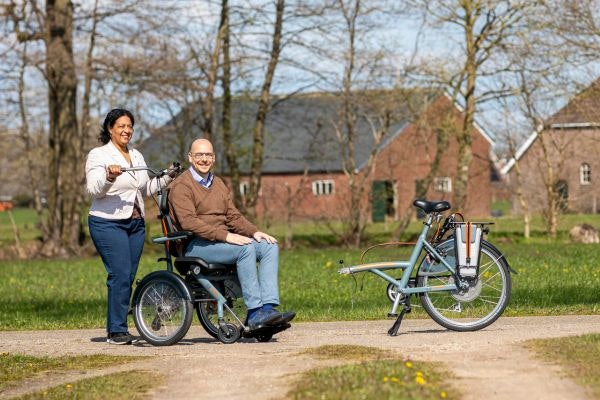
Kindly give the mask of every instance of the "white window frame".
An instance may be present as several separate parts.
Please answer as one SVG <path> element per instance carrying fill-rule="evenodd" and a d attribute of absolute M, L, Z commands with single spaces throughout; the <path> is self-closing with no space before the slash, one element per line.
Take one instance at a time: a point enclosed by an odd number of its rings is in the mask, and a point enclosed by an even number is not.
<path fill-rule="evenodd" d="M 435 178 L 434 179 L 433 186 L 435 191 L 446 193 L 451 193 L 452 191 L 452 179 L 449 177 L 437 177 Z"/>
<path fill-rule="evenodd" d="M 244 197 L 248 194 L 249 190 L 249 182 L 240 182 L 239 187 L 239 191 L 242 197 Z"/>
<path fill-rule="evenodd" d="M 334 181 L 332 180 L 316 180 L 312 182 L 312 191 L 314 196 L 317 196 L 332 195 L 334 191 Z"/>
<path fill-rule="evenodd" d="M 583 162 L 580 166 L 580 184 L 583 185 L 587 185 L 591 184 L 591 166 L 587 163 Z"/>

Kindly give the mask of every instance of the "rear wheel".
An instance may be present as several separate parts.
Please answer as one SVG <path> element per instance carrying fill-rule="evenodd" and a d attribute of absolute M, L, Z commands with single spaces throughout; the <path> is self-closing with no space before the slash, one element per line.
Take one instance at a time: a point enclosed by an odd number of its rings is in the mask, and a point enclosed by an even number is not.
<path fill-rule="evenodd" d="M 133 314 L 135 326 L 142 337 L 149 343 L 156 346 L 167 346 L 178 342 L 188 333 L 192 320 L 192 304 L 189 300 L 182 285 L 174 280 L 163 277 L 157 277 L 141 283 L 141 287 L 136 292 L 136 297 L 133 302 L 134 306 Z"/>
<path fill-rule="evenodd" d="M 478 277 L 469 283 L 469 288 L 451 291 L 426 292 L 421 295 L 421 302 L 425 310 L 432 319 L 446 328 L 457 331 L 473 331 L 481 329 L 491 324 L 502 314 L 508 303 L 511 292 L 511 279 L 508 265 L 503 255 L 488 242 L 482 241 L 481 257 Z M 418 286 L 435 286 L 453 284 L 455 279 L 450 273 L 424 265 L 425 259 L 419 269 Z M 444 256 L 450 265 L 454 265 L 455 253 L 453 239 L 449 239 L 436 247 Z"/>

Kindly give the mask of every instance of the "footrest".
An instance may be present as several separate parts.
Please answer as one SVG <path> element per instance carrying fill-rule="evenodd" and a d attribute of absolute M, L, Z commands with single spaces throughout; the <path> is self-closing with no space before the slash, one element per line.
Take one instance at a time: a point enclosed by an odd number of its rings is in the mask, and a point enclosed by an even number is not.
<path fill-rule="evenodd" d="M 291 324 L 287 323 L 271 326 L 267 326 L 259 328 L 252 330 L 244 330 L 242 336 L 245 338 L 254 338 L 252 337 L 268 334 L 275 334 L 283 331 L 291 327 Z"/>
<path fill-rule="evenodd" d="M 389 313 L 387 314 L 388 318 L 393 318 L 391 317 L 395 318 L 398 317 L 399 314 L 395 313 Z"/>

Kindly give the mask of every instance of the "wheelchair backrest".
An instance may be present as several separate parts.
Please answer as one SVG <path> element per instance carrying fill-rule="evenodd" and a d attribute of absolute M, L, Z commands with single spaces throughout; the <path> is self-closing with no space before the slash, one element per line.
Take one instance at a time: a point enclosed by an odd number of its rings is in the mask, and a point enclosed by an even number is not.
<path fill-rule="evenodd" d="M 161 222 L 162 229 L 165 236 L 172 232 L 177 231 L 172 221 L 170 214 L 169 204 L 168 202 L 169 188 L 164 188 L 161 195 L 158 198 L 159 216 L 158 216 Z M 185 248 L 186 244 L 185 240 L 179 240 L 171 242 L 165 242 L 165 245 L 169 250 L 172 255 L 176 257 L 180 256 Z"/>
<path fill-rule="evenodd" d="M 159 196 L 158 200 L 159 214 L 160 212 L 159 218 L 163 226 L 163 234 L 167 234 L 171 232 L 175 231 L 175 229 L 170 216 L 169 209 L 168 197 L 170 188 L 165 188 L 160 196 Z"/>

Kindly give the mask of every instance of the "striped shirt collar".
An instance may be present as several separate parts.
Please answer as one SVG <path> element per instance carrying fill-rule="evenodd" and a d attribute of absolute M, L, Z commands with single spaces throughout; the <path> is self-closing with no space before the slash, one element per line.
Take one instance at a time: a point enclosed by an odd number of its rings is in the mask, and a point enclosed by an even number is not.
<path fill-rule="evenodd" d="M 211 171 L 210 173 L 209 171 L 207 178 L 205 179 L 199 174 L 195 171 L 193 167 L 192 168 L 191 165 L 189 169 L 194 179 L 195 180 L 203 187 L 209 189 L 212 184 L 214 176 Z"/>

